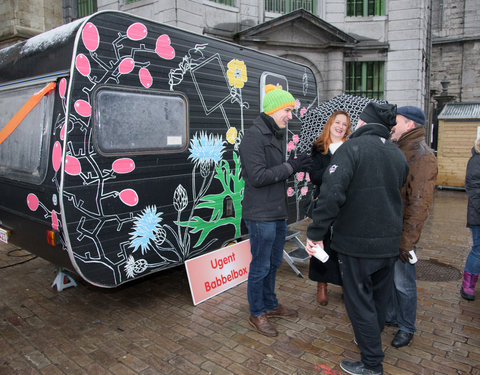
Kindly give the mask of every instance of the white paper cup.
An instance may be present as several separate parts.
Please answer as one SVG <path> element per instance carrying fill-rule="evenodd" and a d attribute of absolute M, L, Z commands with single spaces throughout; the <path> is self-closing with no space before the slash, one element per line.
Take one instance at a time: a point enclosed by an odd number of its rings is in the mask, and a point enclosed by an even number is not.
<path fill-rule="evenodd" d="M 313 245 L 313 250 L 315 250 L 315 252 L 314 256 L 318 259 L 323 263 L 325 263 L 329 258 L 329 256 L 322 247 L 318 244 L 314 246 Z"/>
<path fill-rule="evenodd" d="M 414 264 L 416 263 L 418 259 L 414 251 L 415 250 L 411 250 L 410 252 L 409 250 L 409 253 L 411 257 L 410 259 L 409 257 L 409 262 L 410 264 Z"/>

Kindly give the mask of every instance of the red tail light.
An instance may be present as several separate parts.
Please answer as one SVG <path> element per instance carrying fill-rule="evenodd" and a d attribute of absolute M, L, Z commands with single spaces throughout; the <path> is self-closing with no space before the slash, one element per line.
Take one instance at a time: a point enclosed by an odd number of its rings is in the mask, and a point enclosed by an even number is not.
<path fill-rule="evenodd" d="M 57 244 L 55 231 L 51 230 L 47 230 L 46 233 L 46 235 L 47 243 L 52 246 L 56 246 Z"/>

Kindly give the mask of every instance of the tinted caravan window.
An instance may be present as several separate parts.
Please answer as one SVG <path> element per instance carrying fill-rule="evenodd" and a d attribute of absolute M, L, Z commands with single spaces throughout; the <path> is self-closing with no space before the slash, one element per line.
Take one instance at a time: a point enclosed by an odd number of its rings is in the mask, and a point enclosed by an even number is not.
<path fill-rule="evenodd" d="M 16 180 L 38 184 L 42 182 L 46 174 L 48 162 L 48 149 L 50 138 L 54 101 L 54 91 L 44 96 L 41 100 L 27 115 L 10 135 L 0 145 L 0 176 Z M 31 97 L 47 85 L 43 83 L 34 85 L 0 90 L 0 128 L 3 128 Z"/>
<path fill-rule="evenodd" d="M 104 154 L 132 154 L 174 152 L 183 151 L 187 145 L 188 120 L 187 115 L 187 99 L 182 95 L 177 93 L 154 91 L 131 90 L 117 87 L 103 87 L 96 92 L 94 96 L 95 132 L 95 141 L 100 152 Z"/>
<path fill-rule="evenodd" d="M 271 84 L 275 86 L 279 86 L 281 88 L 286 91 L 288 91 L 288 82 L 286 77 L 282 75 L 277 74 L 273 73 L 265 72 L 261 74 L 260 91 L 260 108 L 263 108 L 263 100 L 265 93 L 265 87 L 269 84 Z"/>

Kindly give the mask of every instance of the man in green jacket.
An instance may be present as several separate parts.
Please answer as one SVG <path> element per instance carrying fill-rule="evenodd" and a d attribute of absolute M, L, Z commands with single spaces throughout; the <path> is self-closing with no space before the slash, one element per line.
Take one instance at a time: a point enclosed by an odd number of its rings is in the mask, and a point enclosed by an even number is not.
<path fill-rule="evenodd" d="M 267 85 L 268 91 L 263 98 L 263 112 L 254 120 L 253 125 L 245 133 L 239 148 L 243 176 L 245 183 L 244 196 L 242 204 L 242 217 L 248 229 L 252 259 L 249 268 L 247 294 L 250 310 L 249 324 L 262 334 L 268 336 L 277 336 L 278 332 L 269 319 L 273 317 L 296 317 L 298 312 L 279 304 L 274 291 L 277 270 L 282 261 L 287 227 L 286 220 L 288 216 L 287 205 L 287 178 L 295 173 L 308 170 L 311 164 L 310 155 L 303 154 L 294 159 L 294 152 L 286 161 L 286 129 L 288 121 L 292 119 L 292 112 L 295 106 L 294 97 L 288 92 L 272 85 Z"/>

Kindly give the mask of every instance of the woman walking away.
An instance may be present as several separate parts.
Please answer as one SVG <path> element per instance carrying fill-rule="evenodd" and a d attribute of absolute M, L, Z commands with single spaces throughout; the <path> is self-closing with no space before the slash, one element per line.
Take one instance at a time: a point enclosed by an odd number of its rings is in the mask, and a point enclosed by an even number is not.
<path fill-rule="evenodd" d="M 472 156 L 468 162 L 466 172 L 465 186 L 468 196 L 467 222 L 467 226 L 471 228 L 473 241 L 473 245 L 466 261 L 463 280 L 460 292 L 462 297 L 467 300 L 475 300 L 475 286 L 477 282 L 480 271 L 480 138 L 475 141 L 472 151 Z"/>
<path fill-rule="evenodd" d="M 351 121 L 346 111 L 338 110 L 333 113 L 327 121 L 320 136 L 315 140 L 312 146 L 312 156 L 313 162 L 310 174 L 311 181 L 315 185 L 314 196 L 318 196 L 322 180 L 322 176 L 330 162 L 331 157 L 340 145 L 347 140 L 350 131 Z M 317 288 L 317 301 L 320 305 L 324 306 L 328 304 L 327 288 L 327 283 L 330 283 L 341 286 L 342 282 L 340 274 L 337 255 L 334 251 L 330 249 L 330 243 L 331 231 L 329 231 L 324 239 L 324 243 L 325 251 L 329 254 L 329 258 L 326 263 L 323 263 L 315 257 L 311 257 L 309 269 L 309 278 L 314 281 L 318 281 Z"/>

